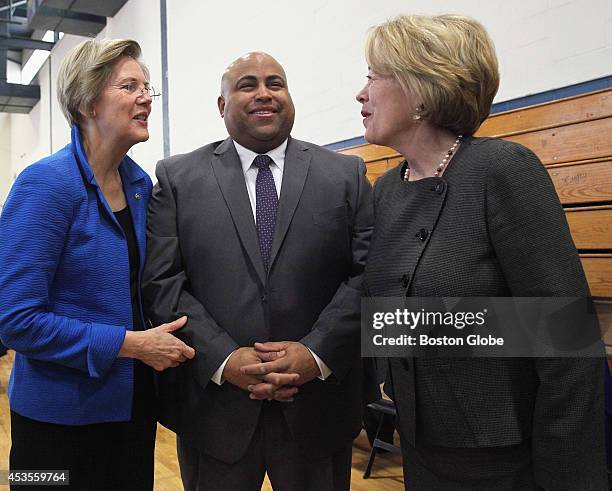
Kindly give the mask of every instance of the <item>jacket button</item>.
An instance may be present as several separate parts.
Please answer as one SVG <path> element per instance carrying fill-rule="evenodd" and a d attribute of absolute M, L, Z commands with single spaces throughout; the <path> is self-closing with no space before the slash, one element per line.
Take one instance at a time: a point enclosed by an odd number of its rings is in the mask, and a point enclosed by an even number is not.
<path fill-rule="evenodd" d="M 408 287 L 409 283 L 409 279 L 407 274 L 404 274 L 400 279 L 400 281 L 403 287 L 406 288 Z"/>
<path fill-rule="evenodd" d="M 445 187 L 443 183 L 440 182 L 435 185 L 434 190 L 437 194 L 442 194 L 444 190 Z"/>
<path fill-rule="evenodd" d="M 267 301 L 267 296 L 266 294 L 262 294 L 261 297 L 261 301 L 264 303 L 268 302 Z"/>
<path fill-rule="evenodd" d="M 422 241 L 424 241 L 426 240 L 428 236 L 428 232 L 426 229 L 422 228 L 416 233 L 416 237 Z"/>

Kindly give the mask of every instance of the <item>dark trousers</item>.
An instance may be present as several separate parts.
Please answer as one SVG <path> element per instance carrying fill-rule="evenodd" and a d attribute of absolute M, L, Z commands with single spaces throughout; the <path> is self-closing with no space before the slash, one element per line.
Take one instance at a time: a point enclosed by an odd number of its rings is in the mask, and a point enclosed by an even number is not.
<path fill-rule="evenodd" d="M 133 409 L 133 416 L 130 421 L 73 426 L 41 422 L 20 415 L 11 410 L 11 431 L 12 441 L 9 464 L 10 470 L 69 470 L 70 486 L 30 486 L 26 488 L 11 486 L 11 489 L 44 490 L 53 489 L 83 491 L 111 490 L 148 491 L 153 489 L 154 450 L 156 429 L 155 416 L 152 411 L 152 379 L 149 387 L 149 377 L 153 375 L 147 367 L 140 366 L 135 377 L 136 386 Z"/>
<path fill-rule="evenodd" d="M 177 444 L 182 479 L 186 491 L 215 491 L 219 490 L 232 491 L 260 491 L 266 471 L 275 491 L 348 491 L 350 487 L 352 448 L 352 442 L 347 442 L 346 447 L 325 460 L 317 460 L 316 456 L 305 455 L 299 450 L 290 433 L 280 407 L 282 403 L 265 401 L 263 406 L 258 425 L 251 442 L 244 456 L 237 462 L 230 464 L 217 460 L 188 445 L 179 436 Z"/>
<path fill-rule="evenodd" d="M 530 448 L 532 441 L 528 440 L 520 444 L 506 447 L 474 448 L 453 448 L 421 445 L 418 441 L 416 448 L 409 443 L 402 442 L 403 465 L 405 489 L 409 491 L 421 490 L 452 491 L 487 491 L 491 490 L 502 491 L 544 491 L 535 483 Z"/>

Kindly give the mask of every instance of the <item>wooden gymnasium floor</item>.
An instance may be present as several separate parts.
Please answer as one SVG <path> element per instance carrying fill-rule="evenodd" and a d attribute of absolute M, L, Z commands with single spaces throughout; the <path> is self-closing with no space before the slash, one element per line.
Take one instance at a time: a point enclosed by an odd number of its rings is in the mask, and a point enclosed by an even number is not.
<path fill-rule="evenodd" d="M 401 459 L 397 454 L 385 454 L 377 456 L 371 476 L 368 480 L 363 480 L 362 475 L 368 460 L 370 447 L 363 431 L 355 441 L 353 448 L 353 462 L 351 484 L 351 489 L 355 491 L 403 491 Z M 158 426 L 156 450 L 155 491 L 181 491 L 182 488 L 176 456 L 175 439 L 174 434 L 162 427 Z M 10 446 L 10 419 L 7 395 L 7 389 L 10 370 L 12 363 L 12 351 L 6 356 L 0 358 L 0 469 L 8 469 L 8 454 Z M 268 491 L 272 489 L 267 478 L 262 489 Z M 9 488 L 0 484 L 0 490 Z"/>

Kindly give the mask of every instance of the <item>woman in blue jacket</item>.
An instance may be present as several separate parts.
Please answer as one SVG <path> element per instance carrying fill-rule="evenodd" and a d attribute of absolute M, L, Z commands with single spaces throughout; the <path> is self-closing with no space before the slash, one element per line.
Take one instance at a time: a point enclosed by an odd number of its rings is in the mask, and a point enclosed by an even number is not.
<path fill-rule="evenodd" d="M 0 341 L 16 352 L 9 388 L 12 441 L 9 467 L 13 470 L 68 470 L 72 489 L 109 489 L 152 490 L 155 429 L 153 371 L 175 366 L 196 354 L 171 333 L 186 324 L 186 317 L 145 331 L 140 301 L 140 278 L 145 255 L 145 216 L 152 185 L 149 176 L 126 154 L 133 145 L 149 138 L 147 122 L 154 93 L 148 82 L 148 70 L 139 60 L 140 46 L 134 40 L 89 40 L 76 47 L 64 60 L 58 76 L 58 99 L 72 128 L 70 145 L 26 168 L 15 181 L 0 218 Z"/>

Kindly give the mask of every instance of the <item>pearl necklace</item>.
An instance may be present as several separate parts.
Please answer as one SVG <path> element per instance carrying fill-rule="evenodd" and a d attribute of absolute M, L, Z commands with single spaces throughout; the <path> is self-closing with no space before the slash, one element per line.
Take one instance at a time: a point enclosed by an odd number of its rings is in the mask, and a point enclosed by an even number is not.
<path fill-rule="evenodd" d="M 438 177 L 442 172 L 444 168 L 448 163 L 451 159 L 457 148 L 463 139 L 463 135 L 458 135 L 455 141 L 451 147 L 446 153 L 443 159 L 436 169 L 433 175 L 434 177 Z M 403 181 L 409 181 L 410 168 L 406 160 L 406 168 L 404 172 Z"/>

